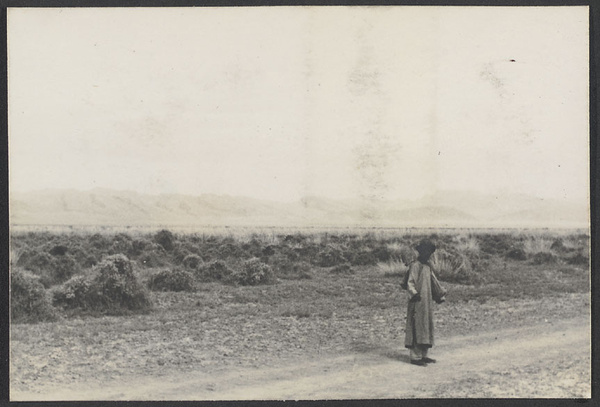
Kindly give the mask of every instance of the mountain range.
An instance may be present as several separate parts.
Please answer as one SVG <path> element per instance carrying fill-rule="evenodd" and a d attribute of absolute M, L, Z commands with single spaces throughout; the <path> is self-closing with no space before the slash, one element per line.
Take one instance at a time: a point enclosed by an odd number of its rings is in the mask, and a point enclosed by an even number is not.
<path fill-rule="evenodd" d="M 205 225 L 218 226 L 279 226 L 302 227 L 334 226 L 423 227 L 548 227 L 589 228 L 589 206 L 585 203 L 570 203 L 515 194 L 489 195 L 466 191 L 443 191 L 415 200 L 378 201 L 374 200 L 347 200 L 308 196 L 296 202 L 287 203 L 236 196 L 205 194 L 197 196 L 171 194 L 151 195 L 134 192 L 95 188 L 88 191 L 50 189 L 32 192 L 12 192 L 9 201 L 10 225 L 57 225 L 150 226 L 165 225 L 177 227 L 189 227 Z"/>

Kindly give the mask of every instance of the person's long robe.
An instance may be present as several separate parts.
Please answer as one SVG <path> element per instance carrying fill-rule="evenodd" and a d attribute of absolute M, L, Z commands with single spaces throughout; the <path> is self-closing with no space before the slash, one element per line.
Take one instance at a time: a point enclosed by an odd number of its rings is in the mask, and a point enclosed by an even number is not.
<path fill-rule="evenodd" d="M 431 268 L 427 265 L 417 261 L 411 264 L 408 273 L 407 290 L 411 299 L 408 304 L 405 341 L 405 347 L 411 348 L 417 345 L 428 347 L 434 346 L 434 338 L 433 305 L 431 278 Z M 411 300 L 418 293 L 422 299 L 416 302 Z"/>

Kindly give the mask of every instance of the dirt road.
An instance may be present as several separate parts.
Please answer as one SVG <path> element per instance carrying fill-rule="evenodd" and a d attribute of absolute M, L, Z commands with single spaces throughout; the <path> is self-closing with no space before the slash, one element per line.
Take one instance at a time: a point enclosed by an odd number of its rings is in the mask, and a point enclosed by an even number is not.
<path fill-rule="evenodd" d="M 410 366 L 405 348 L 369 348 L 357 353 L 342 355 L 326 355 L 314 360 L 287 361 L 276 367 L 255 369 L 249 368 L 208 373 L 199 371 L 192 374 L 178 374 L 159 377 L 136 376 L 108 382 L 88 382 L 71 387 L 38 389 L 33 393 L 20 391 L 11 393 L 12 400 L 262 400 L 394 398 L 470 397 L 590 397 L 590 319 L 582 317 L 574 320 L 557 321 L 520 328 L 510 328 L 469 336 L 455 336 L 451 338 L 440 338 L 430 355 L 439 361 L 426 367 Z"/>

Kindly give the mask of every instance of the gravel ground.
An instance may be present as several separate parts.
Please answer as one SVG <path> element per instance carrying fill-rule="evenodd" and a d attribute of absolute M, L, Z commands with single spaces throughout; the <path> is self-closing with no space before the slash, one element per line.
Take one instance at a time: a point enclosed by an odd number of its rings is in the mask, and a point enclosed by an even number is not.
<path fill-rule="evenodd" d="M 156 312 L 146 315 L 73 319 L 32 325 L 12 325 L 11 330 L 11 392 L 40 395 L 52 388 L 75 388 L 133 380 L 137 377 L 169 377 L 175 374 L 199 371 L 216 377 L 239 369 L 263 369 L 296 364 L 300 361 L 354 354 L 403 353 L 404 319 L 404 293 L 399 294 L 391 307 L 361 306 L 348 310 L 341 307 L 320 314 L 308 305 L 299 307 L 261 302 L 245 302 L 248 298 L 214 302 L 212 308 L 203 306 L 207 292 L 185 294 L 157 293 Z M 573 293 L 538 299 L 490 300 L 482 304 L 476 301 L 454 302 L 450 299 L 444 304 L 436 307 L 436 335 L 440 340 L 467 335 L 489 333 L 513 328 L 544 325 L 551 331 L 554 323 L 584 316 L 589 312 L 589 294 Z M 554 361 L 555 367 L 549 370 L 534 369 L 527 373 L 548 383 L 553 371 L 563 371 L 570 361 Z M 234 295 L 239 288 L 228 287 L 217 293 L 209 293 L 226 299 L 228 295 Z M 445 396 L 462 397 L 459 393 L 442 386 L 437 392 Z M 496 381 L 519 373 L 514 371 L 493 373 Z M 564 371 L 578 378 L 585 367 L 575 367 Z M 282 282 L 280 289 L 297 288 L 296 282 Z"/>

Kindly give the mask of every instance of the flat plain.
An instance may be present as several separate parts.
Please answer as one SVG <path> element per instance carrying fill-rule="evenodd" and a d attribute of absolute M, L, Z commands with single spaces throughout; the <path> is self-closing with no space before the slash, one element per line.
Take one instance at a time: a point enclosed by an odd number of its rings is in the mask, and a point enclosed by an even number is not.
<path fill-rule="evenodd" d="M 30 291 L 44 299 L 22 301 L 25 291 L 13 281 L 10 356 L 10 392 L 12 400 L 168 400 L 319 399 L 467 397 L 591 397 L 589 236 L 579 231 L 377 231 L 344 234 L 335 231 L 280 233 L 173 233 L 164 230 L 157 232 L 21 232 L 11 235 L 12 275 L 24 275 Z M 399 285 L 405 269 L 399 259 L 399 250 L 427 236 L 438 245 L 436 260 L 438 275 L 449 292 L 446 303 L 435 306 L 436 342 L 431 354 L 438 362 L 424 368 L 410 365 L 403 343 L 407 297 Z M 91 292 L 127 281 L 149 301 L 131 302 L 108 291 L 109 301 Z M 120 263 L 128 266 L 135 281 L 119 280 Z M 112 280 L 99 278 L 110 274 Z"/>

